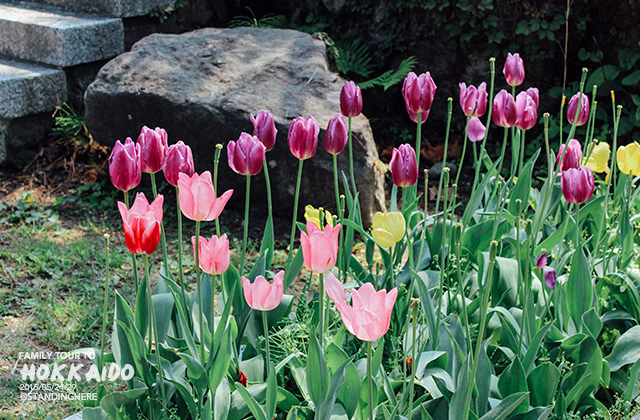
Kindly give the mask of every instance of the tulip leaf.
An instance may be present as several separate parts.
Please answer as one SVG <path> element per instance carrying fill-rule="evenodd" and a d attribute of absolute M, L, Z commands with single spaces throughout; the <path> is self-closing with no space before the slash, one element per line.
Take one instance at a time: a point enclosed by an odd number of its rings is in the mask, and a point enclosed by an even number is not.
<path fill-rule="evenodd" d="M 116 290 L 114 322 L 112 337 L 112 347 L 115 360 L 119 366 L 123 366 L 127 364 L 134 365 L 134 360 L 131 347 L 128 341 L 126 333 L 122 325 L 131 325 L 133 322 L 133 313 L 122 296 Z M 126 381 L 128 389 L 134 388 L 133 378 Z"/>
<path fill-rule="evenodd" d="M 640 359 L 640 326 L 636 325 L 628 330 L 618 338 L 611 353 L 607 358 L 607 360 L 610 364 L 610 368 L 612 372 L 617 370 L 628 364 L 634 363 Z"/>
<path fill-rule="evenodd" d="M 582 316 L 588 309 L 594 306 L 593 302 L 594 298 L 594 286 L 590 271 L 588 262 L 584 251 L 584 247 L 581 245 L 573 256 L 569 276 L 565 287 L 566 291 L 565 296 L 571 318 L 574 322 L 576 326 L 582 325 Z"/>
<path fill-rule="evenodd" d="M 266 276 L 266 268 L 267 268 L 266 264 L 267 256 L 268 252 L 263 252 L 260 256 L 254 265 L 248 277 L 248 278 L 252 283 L 256 278 L 258 276 Z"/>
<path fill-rule="evenodd" d="M 535 407 L 548 405 L 552 403 L 560 378 L 561 372 L 555 365 L 549 362 L 544 362 L 533 369 L 529 374 L 527 378 L 528 389 L 530 390 L 531 405 Z"/>
<path fill-rule="evenodd" d="M 307 359 L 306 379 L 308 391 L 314 406 L 317 408 L 324 402 L 328 392 L 329 385 L 327 382 L 327 368 L 324 355 L 316 334 L 312 329 L 309 340 L 309 345 Z"/>
<path fill-rule="evenodd" d="M 515 406 L 511 410 L 516 414 L 526 412 L 529 405 L 529 399 L 527 379 L 520 358 L 516 357 L 512 363 L 503 371 L 498 380 L 498 387 L 500 394 L 506 398 L 512 395 L 521 393 L 520 395 L 524 394 L 525 397 L 520 400 L 520 404 Z"/>
<path fill-rule="evenodd" d="M 173 296 L 169 293 L 163 293 L 161 294 L 152 295 L 152 300 L 157 322 L 156 327 L 157 339 L 161 344 L 165 339 L 172 317 L 174 303 Z"/>
<path fill-rule="evenodd" d="M 246 417 L 250 410 L 245 399 L 246 395 L 238 391 L 241 387 L 252 396 L 253 400 L 261 400 L 265 398 L 266 390 L 267 385 L 265 383 L 252 385 L 249 387 L 245 388 L 241 385 L 236 383 L 235 392 L 232 392 L 228 420 L 240 420 Z"/>
<path fill-rule="evenodd" d="M 472 191 L 470 198 L 462 218 L 462 222 L 463 226 L 468 226 L 471 219 L 475 213 L 480 207 L 485 190 L 489 182 L 493 179 L 496 168 L 499 163 L 502 159 L 502 156 L 496 160 L 488 171 L 484 175 L 482 180 L 479 184 L 476 190 Z"/>
<path fill-rule="evenodd" d="M 341 365 L 331 377 L 326 397 L 320 406 L 316 406 L 316 418 L 323 419 L 331 417 L 331 413 L 337 397 L 338 392 L 345 382 L 345 372 L 351 361 L 347 360 Z"/>
<path fill-rule="evenodd" d="M 518 392 L 510 395 L 505 398 L 495 407 L 480 418 L 480 420 L 504 420 L 512 413 L 518 409 L 521 409 L 522 405 L 528 400 L 528 392 Z"/>
<path fill-rule="evenodd" d="M 414 270 L 412 271 L 418 272 L 428 268 L 431 263 L 431 254 L 429 245 L 425 239 L 419 239 L 412 243 L 414 266 Z M 411 271 L 410 262 L 408 259 L 402 270 L 398 274 L 396 278 L 397 284 L 408 284 L 411 278 Z"/>
<path fill-rule="evenodd" d="M 338 392 L 337 399 L 344 408 L 349 417 L 353 417 L 357 408 L 358 400 L 352 397 L 359 394 L 362 381 L 355 366 L 350 362 L 345 371 L 345 382 Z M 332 342 L 327 347 L 325 351 L 326 361 L 329 375 L 333 377 L 344 363 L 351 360 L 344 350 Z"/>
<path fill-rule="evenodd" d="M 135 325 L 138 331 L 143 335 L 149 333 L 150 320 L 148 296 L 147 291 L 147 283 L 148 281 L 147 276 L 143 276 L 137 290 L 135 312 Z"/>
<path fill-rule="evenodd" d="M 228 419 L 231 400 L 230 389 L 227 381 L 223 380 L 220 385 L 215 391 L 215 399 L 213 416 L 213 420 L 224 420 Z"/>
<path fill-rule="evenodd" d="M 496 220 L 492 217 L 465 229 L 461 239 L 461 245 L 469 254 L 470 258 L 476 261 L 477 252 L 488 252 L 491 240 L 494 226 Z M 498 227 L 496 237 L 499 238 L 508 232 L 510 225 L 503 219 L 497 219 Z"/>
<path fill-rule="evenodd" d="M 462 366 L 461 370 L 458 374 L 457 380 L 456 389 L 451 399 L 449 407 L 449 419 L 460 419 L 464 418 L 465 407 L 466 403 L 467 391 L 471 385 L 470 382 L 470 362 L 472 358 L 471 352 L 469 354 Z"/>
<path fill-rule="evenodd" d="M 264 228 L 264 232 L 260 249 L 260 255 L 266 254 L 265 263 L 266 269 L 270 268 L 273 258 L 274 242 L 275 244 L 274 233 L 273 216 L 271 210 L 268 214 L 267 220 Z"/>
<path fill-rule="evenodd" d="M 525 372 L 529 373 L 532 368 L 543 340 L 549 330 L 553 324 L 549 322 L 548 324 L 540 328 L 536 334 L 530 342 L 525 355 L 523 359 L 523 367 Z"/>
<path fill-rule="evenodd" d="M 287 267 L 283 281 L 285 292 L 290 287 L 293 282 L 300 272 L 302 268 L 304 262 L 302 250 L 298 249 L 292 261 Z"/>
<path fill-rule="evenodd" d="M 628 403 L 633 399 L 637 397 L 640 393 L 640 359 L 638 359 L 633 365 L 629 372 L 629 379 L 627 384 L 627 388 L 624 392 L 623 397 L 624 401 Z"/>
<path fill-rule="evenodd" d="M 538 157 L 541 149 L 538 149 L 520 171 L 516 185 L 509 193 L 509 202 L 507 208 L 508 212 L 513 215 L 518 216 L 516 213 L 516 200 L 520 199 L 522 202 L 522 211 L 525 212 L 528 206 L 531 187 L 531 178 L 534 164 Z"/>
<path fill-rule="evenodd" d="M 267 392 L 265 404 L 266 408 L 266 415 L 267 419 L 271 419 L 274 417 L 277 405 L 279 392 L 277 384 L 277 374 L 276 376 L 273 363 L 270 363 L 268 368 L 267 385 Z"/>
<path fill-rule="evenodd" d="M 267 420 L 266 414 L 264 410 L 257 401 L 255 397 L 244 387 L 244 386 L 240 385 L 236 387 L 236 390 L 245 402 L 251 413 L 257 420 Z"/>

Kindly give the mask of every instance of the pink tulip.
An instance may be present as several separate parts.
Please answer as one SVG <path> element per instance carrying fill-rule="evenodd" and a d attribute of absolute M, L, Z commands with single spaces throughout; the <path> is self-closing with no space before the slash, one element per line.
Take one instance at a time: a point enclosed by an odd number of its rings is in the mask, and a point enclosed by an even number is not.
<path fill-rule="evenodd" d="M 324 138 L 324 147 L 327 152 L 333 155 L 338 155 L 343 151 L 348 141 L 348 128 L 343 115 L 339 114 L 330 119 Z"/>
<path fill-rule="evenodd" d="M 477 116 L 473 116 L 469 119 L 469 123 L 467 133 L 470 141 L 475 142 L 483 140 L 486 132 L 486 128 Z"/>
<path fill-rule="evenodd" d="M 583 203 L 589 200 L 592 196 L 594 192 L 594 176 L 592 170 L 589 168 L 584 166 L 580 166 L 577 168 L 572 168 L 568 169 L 562 173 L 561 182 L 561 187 L 564 197 L 568 202 L 577 203 Z"/>
<path fill-rule="evenodd" d="M 418 173 L 416 153 L 413 147 L 408 144 L 403 144 L 398 147 L 393 149 L 392 157 L 389 165 L 394 184 L 400 187 L 406 187 L 414 185 L 417 181 Z"/>
<path fill-rule="evenodd" d="M 317 147 L 319 130 L 319 126 L 314 117 L 310 116 L 305 120 L 301 117 L 297 117 L 290 125 L 288 135 L 288 142 L 291 153 L 297 158 L 301 160 L 307 159 L 311 157 L 315 154 Z"/>
<path fill-rule="evenodd" d="M 537 105 L 535 99 L 528 94 L 528 92 L 520 92 L 517 96 L 515 101 L 517 114 L 518 118 L 515 126 L 523 130 L 527 130 L 535 126 L 537 119 Z"/>
<path fill-rule="evenodd" d="M 467 87 L 465 83 L 459 83 L 460 91 L 460 105 L 466 117 L 467 116 L 483 116 L 486 110 L 487 102 L 486 82 L 482 82 L 477 88 L 471 85 Z"/>
<path fill-rule="evenodd" d="M 141 154 L 141 171 L 145 173 L 156 173 L 163 169 L 164 163 L 167 153 L 168 147 L 167 143 L 168 139 L 167 133 L 164 129 L 157 127 L 153 130 L 146 126 L 143 126 L 137 142 L 140 146 Z"/>
<path fill-rule="evenodd" d="M 516 124 L 518 117 L 515 100 L 514 100 L 513 96 L 503 89 L 494 98 L 492 109 L 492 119 L 495 124 L 501 127 L 511 127 Z"/>
<path fill-rule="evenodd" d="M 143 193 L 138 193 L 135 198 L 133 206 L 129 210 L 124 202 L 118 202 L 118 208 L 123 221 L 123 229 L 125 236 L 125 242 L 129 250 L 135 254 L 150 254 L 155 251 L 159 243 L 161 236 L 161 224 L 163 216 L 163 195 L 158 194 L 153 202 L 150 205 L 146 197 Z"/>
<path fill-rule="evenodd" d="M 200 236 L 198 241 L 199 247 L 199 266 L 204 272 L 211 275 L 222 274 L 227 271 L 230 263 L 230 257 L 229 242 L 226 234 L 224 234 L 220 237 L 213 235 L 208 242 L 204 237 Z M 195 259 L 196 241 L 196 236 L 191 237 Z"/>
<path fill-rule="evenodd" d="M 336 306 L 347 329 L 359 339 L 365 341 L 376 341 L 389 330 L 391 314 L 399 291 L 395 288 L 388 292 L 384 289 L 376 292 L 371 283 L 366 283 L 358 289 L 351 289 L 352 305 L 347 303 L 343 284 L 330 272 L 323 281 L 329 296 Z"/>
<path fill-rule="evenodd" d="M 539 104 L 539 91 L 537 88 L 533 87 L 526 89 L 526 92 L 533 100 L 535 104 L 536 109 L 538 108 Z"/>
<path fill-rule="evenodd" d="M 188 218 L 195 221 L 211 221 L 217 218 L 220 214 L 233 193 L 233 190 L 228 190 L 221 196 L 217 198 L 213 185 L 210 172 L 206 171 L 201 175 L 194 173 L 191 177 L 183 173 L 179 173 L 178 186 L 179 191 L 178 196 L 181 212 Z"/>
<path fill-rule="evenodd" d="M 517 86 L 523 83 L 525 76 L 524 64 L 522 59 L 518 53 L 512 54 L 509 52 L 503 69 L 503 73 L 507 82 L 511 86 Z"/>
<path fill-rule="evenodd" d="M 163 172 L 168 183 L 176 187 L 178 184 L 179 173 L 184 173 L 190 177 L 193 175 L 195 169 L 191 148 L 182 141 L 178 141 L 176 144 L 169 146 L 163 169 Z"/>
<path fill-rule="evenodd" d="M 362 111 L 363 105 L 361 89 L 352 81 L 347 81 L 344 85 L 341 91 L 340 98 L 340 103 L 341 113 L 346 117 L 357 117 Z"/>
<path fill-rule="evenodd" d="M 301 232 L 301 244 L 304 260 L 305 267 L 310 270 L 317 273 L 326 273 L 334 267 L 336 263 L 338 250 L 338 241 L 341 225 L 339 224 L 334 227 L 328 225 L 322 230 L 312 221 L 307 221 L 306 226 L 306 232 Z"/>
<path fill-rule="evenodd" d="M 275 276 L 271 285 L 264 276 L 258 275 L 252 284 L 248 278 L 242 276 L 242 282 L 244 296 L 247 303 L 252 309 L 262 311 L 269 311 L 278 307 L 283 297 L 283 285 L 284 271 L 280 271 Z"/>
<path fill-rule="evenodd" d="M 241 175 L 255 175 L 259 173 L 262 168 L 265 157 L 266 148 L 258 138 L 247 133 L 241 133 L 238 142 L 230 141 L 227 147 L 228 163 L 232 170 Z"/>
<path fill-rule="evenodd" d="M 115 144 L 109 157 L 109 173 L 112 184 L 118 189 L 124 191 L 128 191 L 138 186 L 141 180 L 140 153 L 140 146 L 134 143 L 131 138 L 127 138 L 124 145 L 118 140 Z"/>
<path fill-rule="evenodd" d="M 432 105 L 437 87 L 434 82 L 429 72 L 417 76 L 414 72 L 410 72 L 406 77 L 403 84 L 402 92 L 405 102 L 406 108 L 408 112 L 417 114 L 420 111 L 428 113 Z"/>
<path fill-rule="evenodd" d="M 275 144 L 276 140 L 277 128 L 276 130 L 274 119 L 271 113 L 266 110 L 261 110 L 256 116 L 250 115 L 250 119 L 254 126 L 254 130 L 253 135 L 257 137 L 262 142 L 266 149 L 266 151 L 272 150 Z"/>
<path fill-rule="evenodd" d="M 582 147 L 580 143 L 575 139 L 570 139 L 568 143 L 566 152 L 564 152 L 565 146 L 564 144 L 561 145 L 556 160 L 556 166 L 559 167 L 559 172 L 561 173 L 571 168 L 578 168 L 583 155 L 582 151 Z M 560 161 L 562 158 L 562 163 L 560 166 Z"/>
<path fill-rule="evenodd" d="M 589 117 L 590 107 L 588 98 L 584 93 L 580 98 L 580 91 L 570 98 L 567 108 L 567 119 L 571 125 L 576 117 L 576 112 L 578 112 L 576 126 L 581 126 L 587 123 Z M 580 110 L 577 109 L 580 101 Z"/>

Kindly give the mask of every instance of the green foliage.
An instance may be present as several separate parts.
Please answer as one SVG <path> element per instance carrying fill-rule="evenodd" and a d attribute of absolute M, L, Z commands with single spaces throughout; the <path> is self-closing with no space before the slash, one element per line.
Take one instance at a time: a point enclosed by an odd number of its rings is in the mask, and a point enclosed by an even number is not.
<path fill-rule="evenodd" d="M 49 223 L 56 224 L 59 219 L 58 213 L 52 209 L 45 209 L 32 199 L 30 192 L 26 192 L 14 203 L 9 203 L 5 201 L 0 201 L 0 225 L 11 225 L 24 223 L 32 225 L 42 223 Z"/>
<path fill-rule="evenodd" d="M 228 27 L 231 28 L 246 27 L 269 28 L 281 28 L 285 22 L 285 18 L 283 15 L 269 14 L 265 15 L 258 19 L 250 7 L 245 7 L 249 12 L 251 16 L 236 16 L 229 22 Z"/>
<path fill-rule="evenodd" d="M 149 13 L 150 16 L 158 19 L 161 23 L 166 21 L 173 13 L 181 8 L 185 7 L 189 5 L 189 0 L 173 0 L 171 3 L 163 7 L 159 6 L 157 7 Z"/>

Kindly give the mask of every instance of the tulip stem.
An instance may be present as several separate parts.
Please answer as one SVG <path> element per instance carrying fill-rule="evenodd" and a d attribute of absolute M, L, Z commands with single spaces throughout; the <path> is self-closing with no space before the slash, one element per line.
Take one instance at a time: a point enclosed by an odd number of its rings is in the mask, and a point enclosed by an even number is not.
<path fill-rule="evenodd" d="M 107 325 L 108 310 L 109 290 L 109 235 L 104 233 L 105 243 L 105 254 L 106 268 L 105 283 L 104 288 L 105 288 L 103 308 L 103 318 L 101 336 L 100 342 L 101 346 L 99 369 L 101 373 L 104 365 L 105 332 Z"/>
<path fill-rule="evenodd" d="M 453 100 L 450 96 L 448 99 L 448 104 L 447 119 L 445 139 L 441 174 L 440 173 L 439 183 L 436 202 L 435 205 L 434 217 L 437 217 L 441 195 L 443 179 L 444 168 L 446 167 L 446 162 L 448 149 L 448 145 L 450 129 L 452 113 L 452 104 Z M 416 154 L 419 156 L 419 153 Z"/>
<path fill-rule="evenodd" d="M 338 178 L 337 155 L 332 153 L 333 163 L 334 187 L 336 203 L 336 214 L 342 224 L 342 215 L 340 203 L 339 187 Z M 343 231 L 341 228 L 339 239 L 339 250 L 343 253 Z M 338 268 L 341 269 L 341 274 L 346 271 L 346 264 L 344 264 L 344 260 L 341 258 L 337 260 L 342 262 Z"/>
<path fill-rule="evenodd" d="M 373 383 L 372 360 L 372 345 L 371 341 L 367 341 L 367 372 L 369 393 L 369 419 L 374 420 L 374 416 L 373 411 L 374 413 L 373 400 Z"/>
<path fill-rule="evenodd" d="M 169 271 L 168 262 L 167 252 L 166 237 L 164 225 L 164 220 L 160 220 L 163 256 L 164 266 L 168 275 Z M 155 177 L 155 173 L 150 173 L 151 184 L 154 200 L 157 196 L 157 189 Z"/>
<path fill-rule="evenodd" d="M 246 186 L 245 205 L 244 226 L 243 235 L 242 250 L 240 268 L 240 274 L 243 274 L 245 259 L 246 250 L 248 235 L 249 212 L 250 198 L 250 187 L 251 175 L 246 175 Z"/>
<path fill-rule="evenodd" d="M 134 296 L 136 295 L 139 287 L 138 269 L 137 268 L 136 255 L 133 253 L 131 253 L 132 264 L 133 268 L 133 272 L 135 284 L 135 288 L 136 292 L 135 291 Z M 130 208 L 129 203 L 129 198 L 128 191 L 124 191 L 124 196 L 125 204 L 128 210 Z"/>
<path fill-rule="evenodd" d="M 357 190 L 356 187 L 354 172 L 353 154 L 352 137 L 352 117 L 348 117 L 348 136 L 349 154 L 350 174 L 351 182 L 351 186 L 353 190 L 353 194 L 355 195 Z"/>
<path fill-rule="evenodd" d="M 262 311 L 262 318 L 265 340 L 265 352 L 266 356 L 265 371 L 265 378 L 267 377 L 271 364 L 270 354 L 269 341 L 269 329 L 268 324 L 267 311 Z"/>
<path fill-rule="evenodd" d="M 417 323 L 417 305 L 416 301 L 412 301 L 412 303 L 410 306 L 410 311 L 412 308 L 412 347 L 411 351 L 412 355 L 411 372 L 410 393 L 408 417 L 409 418 L 413 417 L 411 415 L 413 408 L 414 397 L 415 387 L 415 367 L 417 363 L 416 356 L 416 345 Z M 412 307 L 411 305 L 416 305 L 416 307 Z"/>
<path fill-rule="evenodd" d="M 523 168 L 524 163 L 525 141 L 525 130 L 519 130 L 521 134 L 521 138 L 519 158 L 519 163 L 518 172 L 519 176 L 521 176 Z"/>
<path fill-rule="evenodd" d="M 304 160 L 300 159 L 299 162 L 295 193 L 294 198 L 294 203 L 292 224 L 290 240 L 287 262 L 286 266 L 288 266 L 291 261 L 293 254 L 293 248 L 295 240 L 296 230 L 297 215 L 299 198 L 301 179 L 302 175 L 303 164 Z"/>
<path fill-rule="evenodd" d="M 214 153 L 214 161 L 213 180 L 214 194 L 217 190 L 218 171 L 219 167 L 220 157 L 223 146 L 221 143 L 216 144 L 216 149 Z M 215 221 L 216 232 L 216 236 L 220 237 L 220 225 L 219 218 L 216 218 Z"/>
<path fill-rule="evenodd" d="M 488 157 L 485 147 L 491 125 L 492 117 L 492 109 L 494 96 L 493 94 L 494 90 L 495 70 L 495 58 L 492 56 L 489 60 L 490 64 L 490 86 L 488 110 L 486 127 L 485 134 L 482 141 L 480 149 L 480 159 L 484 161 L 485 153 Z M 479 178 L 479 174 L 481 165 L 480 162 L 476 161 L 475 173 L 471 191 L 475 191 Z M 487 165 L 487 169 L 491 166 Z"/>
<path fill-rule="evenodd" d="M 204 327 L 204 312 L 202 295 L 201 280 L 199 261 L 199 252 L 200 230 L 200 221 L 196 221 L 195 236 L 195 257 L 196 275 L 196 279 L 198 298 L 198 302 L 200 314 L 199 321 L 200 331 L 201 353 L 201 365 L 205 367 L 205 350 Z"/>
<path fill-rule="evenodd" d="M 184 283 L 183 263 L 182 256 L 182 247 L 183 243 L 182 234 L 182 215 L 180 207 L 179 196 L 179 191 L 176 185 L 176 200 L 177 210 L 178 232 L 178 254 L 179 276 L 182 297 L 185 310 L 187 309 L 187 305 L 186 294 Z"/>
<path fill-rule="evenodd" d="M 319 280 L 319 330 L 320 334 L 319 339 L 321 348 L 324 348 L 325 322 L 324 315 L 324 296 L 325 292 L 324 281 L 324 276 L 326 276 L 326 272 Z"/>
<path fill-rule="evenodd" d="M 416 158 L 417 170 L 419 171 L 420 167 L 421 147 L 421 129 L 422 125 L 421 116 L 422 112 L 420 109 L 417 113 L 417 117 L 416 140 Z M 415 186 L 411 186 L 411 199 L 414 199 L 417 195 L 418 183 L 416 182 Z M 403 201 L 404 199 L 404 190 L 403 192 Z"/>
<path fill-rule="evenodd" d="M 455 183 L 457 185 L 459 181 L 460 174 L 461 174 L 466 152 L 468 140 L 468 132 L 469 126 L 470 116 L 467 116 L 466 122 L 466 126 L 464 138 L 463 148 L 458 169 L 456 174 Z M 474 161 L 477 166 L 479 163 L 477 160 L 477 153 L 475 147 L 474 143 Z"/>

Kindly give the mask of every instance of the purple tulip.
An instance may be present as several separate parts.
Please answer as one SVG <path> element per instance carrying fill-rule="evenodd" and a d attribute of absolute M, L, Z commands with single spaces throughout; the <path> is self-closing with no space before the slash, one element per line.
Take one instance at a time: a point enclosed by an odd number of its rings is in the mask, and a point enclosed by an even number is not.
<path fill-rule="evenodd" d="M 163 167 L 168 148 L 168 137 L 166 132 L 164 129 L 157 127 L 153 130 L 146 126 L 143 126 L 137 142 L 140 146 L 140 151 L 141 171 L 145 173 L 155 173 L 160 171 Z"/>
<path fill-rule="evenodd" d="M 140 145 L 134 143 L 131 138 L 126 138 L 124 145 L 118 140 L 114 146 L 108 160 L 109 162 L 109 172 L 112 183 L 117 189 L 124 191 L 128 191 L 138 186 L 141 180 L 140 149 Z"/>
<path fill-rule="evenodd" d="M 517 96 L 515 101 L 517 114 L 518 118 L 515 126 L 523 130 L 527 130 L 535 126 L 537 119 L 537 107 L 535 99 L 530 96 L 527 92 L 520 92 Z"/>
<path fill-rule="evenodd" d="M 268 151 L 272 150 L 275 144 L 277 131 L 272 114 L 266 110 L 261 110 L 256 116 L 250 115 L 250 119 L 253 124 L 254 128 L 253 136 L 256 136 L 262 143 Z"/>
<path fill-rule="evenodd" d="M 467 130 L 467 134 L 470 141 L 475 142 L 482 140 L 485 136 L 486 128 L 477 116 L 472 116 L 469 120 L 469 122 Z"/>
<path fill-rule="evenodd" d="M 557 278 L 557 274 L 555 269 L 551 267 L 544 267 L 543 270 L 543 274 L 545 281 L 546 285 L 552 290 L 554 290 L 556 286 Z"/>
<path fill-rule="evenodd" d="M 315 154 L 317 147 L 319 130 L 319 126 L 314 117 L 310 116 L 305 120 L 301 117 L 297 117 L 290 125 L 288 133 L 288 142 L 291 153 L 297 158 L 301 160 L 307 159 L 311 157 Z"/>
<path fill-rule="evenodd" d="M 516 104 L 513 96 L 503 89 L 494 98 L 492 109 L 492 119 L 495 124 L 501 127 L 511 127 L 515 125 L 518 119 Z"/>
<path fill-rule="evenodd" d="M 418 173 L 416 153 L 413 147 L 408 144 L 403 144 L 393 150 L 393 154 L 389 165 L 394 184 L 400 187 L 406 187 L 414 185 L 416 182 L 418 177 Z"/>
<path fill-rule="evenodd" d="M 342 114 L 339 114 L 330 119 L 324 138 L 324 147 L 327 152 L 333 155 L 339 155 L 344 149 L 348 140 L 348 131 L 346 122 Z"/>
<path fill-rule="evenodd" d="M 587 123 L 589 116 L 589 102 L 588 97 L 583 93 L 579 102 L 580 93 L 578 92 L 571 98 L 568 104 L 567 109 L 567 118 L 570 124 L 573 124 L 576 116 L 576 112 L 579 112 L 577 117 L 576 124 L 577 126 L 581 126 Z M 577 108 L 580 101 L 580 110 L 578 111 Z"/>
<path fill-rule="evenodd" d="M 429 72 L 417 76 L 414 72 L 410 72 L 404 80 L 402 91 L 407 111 L 410 113 L 417 113 L 421 111 L 424 113 L 430 111 L 431 107 L 437 87 L 434 82 Z"/>
<path fill-rule="evenodd" d="M 525 76 L 524 64 L 522 59 L 518 53 L 512 54 L 509 52 L 503 69 L 503 73 L 507 82 L 511 86 L 517 86 L 523 83 Z"/>
<path fill-rule="evenodd" d="M 539 269 L 541 269 L 547 265 L 547 260 L 548 262 L 547 256 L 547 252 L 545 251 L 537 257 L 536 262 L 536 267 Z"/>
<path fill-rule="evenodd" d="M 482 82 L 477 88 L 471 85 L 467 87 L 465 83 L 459 83 L 460 91 L 460 105 L 463 111 L 466 116 L 483 116 L 486 110 L 487 102 L 486 82 Z M 470 109 L 472 113 L 469 113 Z"/>
<path fill-rule="evenodd" d="M 526 90 L 526 93 L 534 100 L 536 109 L 538 108 L 539 104 L 539 90 L 535 87 L 531 87 Z"/>
<path fill-rule="evenodd" d="M 361 89 L 353 81 L 349 81 L 344 84 L 340 94 L 340 103 L 341 113 L 346 117 L 357 117 L 362 111 L 363 105 Z"/>
<path fill-rule="evenodd" d="M 168 183 L 177 187 L 178 185 L 179 174 L 184 173 L 190 177 L 194 174 L 195 167 L 191 148 L 182 141 L 179 141 L 175 144 L 169 146 L 163 169 L 163 172 Z"/>
<path fill-rule="evenodd" d="M 578 168 L 583 155 L 582 148 L 581 144 L 575 139 L 570 139 L 568 143 L 566 152 L 564 153 L 565 146 L 563 143 L 560 147 L 556 161 L 556 166 L 559 167 L 559 172 L 561 173 L 571 168 Z M 562 158 L 562 163 L 560 166 L 560 161 Z M 563 152 L 565 157 L 563 159 Z"/>
<path fill-rule="evenodd" d="M 572 168 L 568 169 L 562 173 L 561 182 L 561 188 L 566 201 L 574 203 L 583 203 L 590 199 L 594 192 L 594 176 L 592 170 L 589 168 L 584 166 L 580 166 L 577 168 Z"/>
<path fill-rule="evenodd" d="M 258 138 L 247 133 L 242 132 L 237 142 L 230 141 L 227 146 L 228 164 L 233 171 L 241 175 L 255 175 L 259 173 L 262 168 L 265 157 L 266 147 Z"/>

